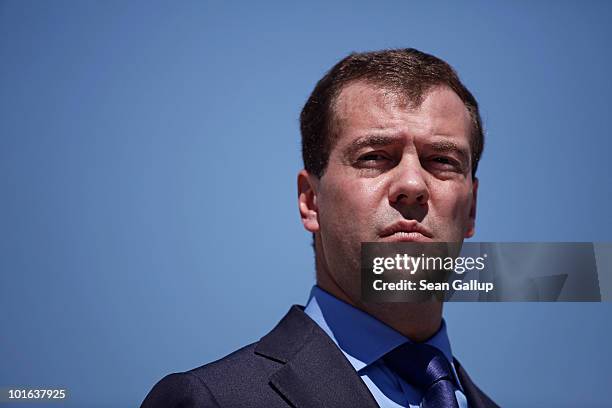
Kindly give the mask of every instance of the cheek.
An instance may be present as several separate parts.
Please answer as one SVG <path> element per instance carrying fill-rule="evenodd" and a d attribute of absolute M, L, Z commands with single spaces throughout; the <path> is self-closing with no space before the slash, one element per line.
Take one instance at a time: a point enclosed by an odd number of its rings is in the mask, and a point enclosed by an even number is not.
<path fill-rule="evenodd" d="M 380 199 L 383 195 L 384 187 L 383 183 L 370 180 L 356 179 L 330 179 L 321 191 L 320 212 L 323 227 L 327 226 L 336 229 L 344 229 L 344 233 L 352 235 L 358 234 L 362 231 L 367 231 L 376 218 L 376 210 L 379 206 Z"/>
<path fill-rule="evenodd" d="M 431 196 L 431 201 L 432 205 L 435 209 L 437 216 L 443 219 L 448 219 L 449 225 L 460 224 L 464 221 L 467 222 L 469 215 L 472 200 L 471 189 L 465 186 L 449 185 L 435 190 Z"/>

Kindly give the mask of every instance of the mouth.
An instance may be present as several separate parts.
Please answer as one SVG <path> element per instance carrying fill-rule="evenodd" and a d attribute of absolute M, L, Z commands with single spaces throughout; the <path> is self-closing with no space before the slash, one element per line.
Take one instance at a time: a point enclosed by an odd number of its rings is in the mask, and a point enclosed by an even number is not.
<path fill-rule="evenodd" d="M 416 221 L 414 220 L 401 220 L 385 228 L 380 234 L 383 242 L 433 242 L 433 234 L 425 227 Z"/>

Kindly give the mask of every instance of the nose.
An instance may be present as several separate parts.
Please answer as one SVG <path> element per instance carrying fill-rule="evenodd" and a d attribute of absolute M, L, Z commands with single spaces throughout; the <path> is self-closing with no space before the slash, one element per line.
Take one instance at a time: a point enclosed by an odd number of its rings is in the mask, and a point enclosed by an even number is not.
<path fill-rule="evenodd" d="M 404 156 L 400 162 L 393 170 L 392 178 L 389 190 L 389 200 L 392 205 L 396 205 L 400 204 L 413 206 L 411 205 L 425 206 L 429 199 L 429 193 L 427 185 L 423 176 L 424 171 L 418 158 L 414 157 L 408 157 Z"/>

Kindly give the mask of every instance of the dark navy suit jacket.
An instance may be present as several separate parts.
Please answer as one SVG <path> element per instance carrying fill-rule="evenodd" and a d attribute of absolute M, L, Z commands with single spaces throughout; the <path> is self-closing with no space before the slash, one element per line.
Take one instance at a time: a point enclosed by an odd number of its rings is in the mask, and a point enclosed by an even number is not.
<path fill-rule="evenodd" d="M 303 307 L 295 305 L 275 328 L 258 342 L 249 345 L 219 360 L 187 372 L 168 375 L 155 385 L 143 402 L 141 408 L 233 407 L 334 407 L 355 407 L 374 408 L 378 406 L 365 384 L 339 349 L 321 328 L 303 312 Z M 496 404 L 474 385 L 461 365 L 455 359 L 454 364 L 470 408 L 495 408 Z"/>

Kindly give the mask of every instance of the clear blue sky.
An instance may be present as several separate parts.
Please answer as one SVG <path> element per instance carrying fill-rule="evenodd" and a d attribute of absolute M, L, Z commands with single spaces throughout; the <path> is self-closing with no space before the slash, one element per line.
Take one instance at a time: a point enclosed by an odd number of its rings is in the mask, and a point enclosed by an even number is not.
<path fill-rule="evenodd" d="M 263 336 L 293 303 L 304 303 L 315 278 L 309 236 L 300 225 L 296 203 L 296 174 L 300 167 L 298 112 L 322 73 L 349 52 L 394 47 L 415 47 L 450 61 L 481 104 L 488 139 L 478 175 L 481 179 L 476 241 L 611 241 L 612 173 L 610 124 L 612 9 L 611 2 L 450 2 L 306 2 L 36 1 L 0 1 L 0 385 L 64 386 L 73 394 L 65 406 L 135 406 L 162 375 L 204 364 Z M 598 406 L 612 400 L 611 304 L 448 304 L 445 312 L 454 352 L 478 384 L 504 406 Z"/>

